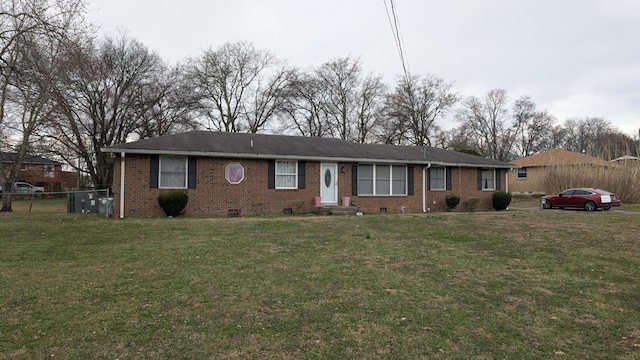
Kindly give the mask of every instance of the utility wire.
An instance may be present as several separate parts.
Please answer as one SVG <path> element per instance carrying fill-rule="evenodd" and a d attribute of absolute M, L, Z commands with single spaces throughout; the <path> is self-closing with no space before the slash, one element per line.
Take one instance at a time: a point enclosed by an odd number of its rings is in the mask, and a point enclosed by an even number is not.
<path fill-rule="evenodd" d="M 389 0 L 391 11 L 390 13 L 389 7 L 386 0 L 384 0 L 384 3 L 388 18 L 399 55 L 405 77 L 409 78 L 408 63 L 406 59 L 406 52 L 403 48 L 403 39 L 400 31 L 399 20 L 396 12 L 394 0 Z"/>

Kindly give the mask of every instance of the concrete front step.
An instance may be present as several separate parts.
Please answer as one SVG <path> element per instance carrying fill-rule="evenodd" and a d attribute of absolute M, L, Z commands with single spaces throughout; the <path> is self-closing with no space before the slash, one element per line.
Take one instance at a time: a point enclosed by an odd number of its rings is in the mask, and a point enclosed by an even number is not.
<path fill-rule="evenodd" d="M 346 216 L 355 216 L 358 211 L 358 207 L 350 206 L 342 206 L 334 205 L 332 206 L 323 206 L 315 208 L 315 213 L 321 215 Z"/>

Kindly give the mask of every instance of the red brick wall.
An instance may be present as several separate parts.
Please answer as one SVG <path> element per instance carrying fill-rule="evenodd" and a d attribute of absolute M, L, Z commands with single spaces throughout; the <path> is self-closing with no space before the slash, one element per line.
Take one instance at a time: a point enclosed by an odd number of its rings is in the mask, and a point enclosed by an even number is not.
<path fill-rule="evenodd" d="M 492 204 L 491 197 L 494 191 L 485 191 L 477 189 L 477 168 L 465 168 L 451 167 L 451 176 L 452 190 L 426 190 L 426 205 L 427 211 L 446 211 L 446 196 L 450 194 L 460 197 L 460 203 L 453 211 L 463 211 L 468 210 L 466 203 L 471 198 L 480 198 L 481 202 L 476 209 L 481 210 L 492 209 Z M 422 169 L 416 168 L 415 173 L 416 194 L 420 193 L 420 201 L 422 196 Z M 501 184 L 504 184 L 504 169 L 501 174 Z M 424 175 L 428 177 L 428 170 L 427 168 Z M 424 186 L 428 187 L 428 183 Z M 502 187 L 504 191 L 504 185 Z"/>
<path fill-rule="evenodd" d="M 267 189 L 267 160 L 234 160 L 210 158 L 197 158 L 197 189 L 188 189 L 189 200 L 185 211 L 185 215 L 200 216 L 227 216 L 230 209 L 237 209 L 243 215 L 283 213 L 284 209 L 290 209 L 294 212 L 308 212 L 313 209 L 315 197 L 320 195 L 320 162 L 306 161 L 305 189 Z M 168 189 L 153 189 L 149 187 L 150 157 L 128 155 L 125 160 L 125 188 L 124 216 L 155 216 L 164 214 L 157 202 L 157 195 Z M 379 212 L 381 208 L 386 208 L 389 213 L 400 213 L 402 206 L 407 213 L 422 213 L 422 167 L 414 165 L 414 195 L 406 196 L 352 196 L 351 163 L 338 163 L 338 199 L 348 195 L 363 213 Z M 483 199 L 480 208 L 486 209 L 491 208 L 491 191 L 480 191 L 476 189 L 477 173 L 475 168 L 452 168 L 452 190 L 442 191 L 427 191 L 426 206 L 430 211 L 444 211 L 446 207 L 445 198 L 446 194 L 455 194 L 461 197 L 461 203 L 455 210 L 465 210 L 465 203 L 469 197 L 478 197 Z M 245 179 L 239 184 L 229 184 L 225 178 L 225 166 L 232 161 L 241 163 L 245 170 Z M 115 160 L 114 193 L 116 217 L 120 212 L 120 157 Z M 339 171 L 344 166 L 345 173 Z"/>

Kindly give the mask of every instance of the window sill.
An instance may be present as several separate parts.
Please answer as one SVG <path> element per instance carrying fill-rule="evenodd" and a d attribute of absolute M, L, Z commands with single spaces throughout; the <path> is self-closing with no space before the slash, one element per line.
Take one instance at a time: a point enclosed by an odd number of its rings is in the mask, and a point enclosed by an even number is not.
<path fill-rule="evenodd" d="M 382 195 L 376 194 L 359 194 L 355 196 L 364 197 L 406 197 L 409 195 L 405 194 L 380 194 Z"/>

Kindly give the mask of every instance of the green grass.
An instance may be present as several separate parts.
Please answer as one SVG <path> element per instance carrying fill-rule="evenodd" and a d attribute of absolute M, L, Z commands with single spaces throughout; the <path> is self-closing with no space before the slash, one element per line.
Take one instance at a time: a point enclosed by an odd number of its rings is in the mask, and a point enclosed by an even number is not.
<path fill-rule="evenodd" d="M 573 359 L 640 358 L 639 244 L 640 216 L 613 212 L 555 211 L 526 211 L 422 214 L 418 215 L 366 215 L 362 217 L 151 218 L 112 220 L 97 216 L 70 216 L 46 210 L 46 200 L 28 218 L 21 203 L 14 206 L 14 213 L 0 215 L 0 359 L 62 358 L 123 359 L 155 358 L 234 359 L 420 358 L 467 359 L 569 358 Z"/>

